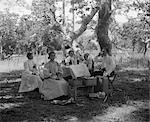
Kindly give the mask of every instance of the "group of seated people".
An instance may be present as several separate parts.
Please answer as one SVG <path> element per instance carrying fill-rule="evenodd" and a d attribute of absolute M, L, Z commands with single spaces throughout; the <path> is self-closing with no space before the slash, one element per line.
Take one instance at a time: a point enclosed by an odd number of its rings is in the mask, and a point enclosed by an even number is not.
<path fill-rule="evenodd" d="M 22 78 L 19 90 L 20 93 L 32 91 L 37 88 L 39 89 L 39 92 L 44 100 L 53 100 L 58 98 L 62 96 L 69 96 L 69 84 L 63 77 L 63 71 L 61 65 L 68 65 L 66 66 L 72 65 L 76 65 L 81 63 L 85 63 L 88 68 L 90 73 L 91 73 L 91 76 L 101 75 L 103 76 L 107 76 L 111 74 L 115 67 L 115 64 L 111 56 L 107 51 L 107 50 L 102 51 L 102 54 L 99 55 L 95 58 L 101 57 L 103 57 L 99 59 L 102 61 L 102 65 L 100 67 L 98 71 L 94 71 L 94 61 L 90 55 L 89 53 L 86 53 L 82 56 L 78 51 L 76 56 L 73 50 L 70 50 L 67 57 L 63 60 L 61 64 L 55 61 L 56 54 L 53 51 L 48 54 L 48 58 L 49 60 L 44 66 L 42 71 L 44 71 L 41 73 L 36 63 L 34 62 L 32 53 L 27 53 L 27 57 L 28 59 L 24 64 L 24 71 L 22 74 Z"/>
<path fill-rule="evenodd" d="M 107 76 L 111 74 L 115 68 L 116 67 L 115 62 L 112 56 L 109 52 L 109 50 L 105 49 L 106 50 L 102 50 L 102 52 L 100 52 L 93 60 L 92 55 L 91 57 L 89 53 L 86 53 L 82 55 L 79 50 L 75 54 L 73 50 L 71 50 L 67 53 L 70 54 L 65 58 L 66 59 L 62 61 L 62 64 L 67 65 L 76 65 L 82 63 L 86 64 L 91 75 L 92 76 L 100 75 L 103 76 Z M 98 66 L 95 66 L 95 62 L 98 63 Z"/>

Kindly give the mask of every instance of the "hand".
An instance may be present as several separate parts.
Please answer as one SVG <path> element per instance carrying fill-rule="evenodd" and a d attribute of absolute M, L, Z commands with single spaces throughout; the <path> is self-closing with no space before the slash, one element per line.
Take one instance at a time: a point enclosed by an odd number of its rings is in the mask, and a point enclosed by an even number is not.
<path fill-rule="evenodd" d="M 106 72 L 105 71 L 103 75 L 104 77 L 108 76 L 108 73 Z"/>
<path fill-rule="evenodd" d="M 58 73 L 57 75 L 57 79 L 60 80 L 62 77 L 61 73 Z"/>
<path fill-rule="evenodd" d="M 57 75 L 52 75 L 51 78 L 53 79 L 57 79 Z"/>

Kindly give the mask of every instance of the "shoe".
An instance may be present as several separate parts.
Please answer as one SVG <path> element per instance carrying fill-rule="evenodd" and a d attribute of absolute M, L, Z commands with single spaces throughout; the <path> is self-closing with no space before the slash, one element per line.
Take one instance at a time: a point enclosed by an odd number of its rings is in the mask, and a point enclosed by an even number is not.
<path fill-rule="evenodd" d="M 75 103 L 75 102 L 74 98 L 71 97 L 70 99 L 66 101 L 63 105 L 74 103 Z"/>

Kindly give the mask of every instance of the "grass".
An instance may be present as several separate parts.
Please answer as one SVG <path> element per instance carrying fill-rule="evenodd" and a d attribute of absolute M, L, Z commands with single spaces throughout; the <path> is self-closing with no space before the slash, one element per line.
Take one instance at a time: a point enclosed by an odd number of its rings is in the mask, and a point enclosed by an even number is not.
<path fill-rule="evenodd" d="M 69 119 L 77 118 L 77 120 L 82 122 L 92 121 L 95 116 L 100 116 L 104 115 L 106 110 L 111 106 L 120 107 L 123 105 L 127 104 L 128 101 L 141 101 L 145 102 L 150 99 L 149 98 L 149 80 L 145 78 L 146 74 L 146 71 L 121 71 L 123 72 L 118 72 L 118 75 L 115 82 L 115 87 L 119 88 L 123 90 L 122 92 L 116 91 L 114 92 L 113 96 L 109 98 L 109 100 L 105 103 L 101 102 L 103 101 L 98 99 L 91 100 L 87 98 L 83 97 L 79 98 L 77 102 L 79 104 L 72 104 L 64 106 L 56 105 L 51 104 L 50 101 L 45 101 L 41 99 L 40 98 L 38 93 L 36 92 L 31 92 L 26 95 L 23 95 L 23 97 L 20 97 L 20 93 L 19 95 L 18 90 L 20 83 L 21 82 L 9 83 L 5 83 L 1 84 L 0 88 L 0 97 L 4 96 L 0 100 L 1 105 L 7 107 L 2 107 L 0 110 L 0 121 L 3 122 L 20 122 L 24 121 L 29 122 L 38 122 L 45 121 L 50 122 L 54 121 L 59 122 L 69 121 Z M 138 110 L 131 113 L 131 119 L 138 122 L 145 122 L 150 119 L 147 112 L 149 111 L 147 106 L 147 108 L 143 108 Z M 139 81 L 137 80 L 137 81 L 134 79 L 140 79 Z M 13 73 L 9 73 L 12 75 L 13 77 Z M 5 73 L 4 75 L 9 75 Z M 15 75 L 14 75 L 14 81 L 15 79 Z M 18 105 L 19 106 L 14 106 L 14 105 Z M 4 79 L 0 79 L 1 81 Z"/>
<path fill-rule="evenodd" d="M 77 102 L 79 104 L 72 104 L 64 106 L 56 105 L 51 104 L 50 101 L 46 101 L 42 100 L 37 92 L 31 92 L 22 96 L 18 93 L 18 89 L 21 82 L 1 83 L 0 86 L 0 122 L 42 122 L 58 122 L 63 121 L 61 122 L 75 120 L 79 122 L 94 122 L 94 118 L 97 116 L 101 116 L 105 115 L 108 108 L 112 107 L 120 107 L 123 105 L 128 105 L 128 102 L 141 101 L 146 104 L 149 99 L 149 77 L 150 73 L 146 70 L 125 70 L 123 71 L 119 71 L 117 77 L 115 81 L 115 87 L 123 90 L 121 92 L 117 91 L 114 92 L 112 97 L 110 97 L 106 103 L 99 99 L 88 100 L 90 99 L 83 97 L 79 98 Z M 5 80 L 5 79 L 14 81 L 21 77 L 23 67 L 23 63 L 26 59 L 24 55 L 23 57 L 9 61 L 0 61 L 1 72 L 0 75 L 0 82 Z M 131 53 L 132 58 L 130 58 L 126 61 L 127 57 L 121 55 L 124 54 L 119 54 L 118 57 L 123 57 L 123 62 L 120 63 L 121 66 L 128 67 L 134 67 L 139 68 L 145 66 L 147 66 L 145 58 L 141 54 L 133 57 Z M 147 107 L 138 108 L 130 114 L 127 120 L 130 122 L 148 122 L 149 118 L 148 114 L 149 110 L 147 105 Z M 47 61 L 47 56 L 39 56 L 34 58 L 39 64 Z M 60 53 L 57 58 L 58 60 L 62 58 Z M 119 120 L 115 120 L 111 122 L 119 122 Z M 113 120 L 115 118 L 115 117 L 111 119 Z M 106 118 L 106 120 L 110 120 Z"/>

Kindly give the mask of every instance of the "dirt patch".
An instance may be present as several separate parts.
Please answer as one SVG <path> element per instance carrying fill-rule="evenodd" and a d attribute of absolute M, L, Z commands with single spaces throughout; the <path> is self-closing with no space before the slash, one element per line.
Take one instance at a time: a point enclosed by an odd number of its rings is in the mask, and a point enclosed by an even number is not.
<path fill-rule="evenodd" d="M 120 122 L 125 122 L 126 116 L 128 119 L 127 115 L 128 117 L 130 113 L 136 110 L 136 108 L 132 106 L 122 105 L 124 106 L 118 107 L 111 107 L 106 110 L 106 114 L 105 112 L 104 115 L 95 117 L 95 121 L 100 122 L 100 121 L 103 122 L 117 122 L 115 121 Z"/>
<path fill-rule="evenodd" d="M 97 116 L 93 119 L 97 122 L 125 122 L 130 122 L 135 121 L 140 122 L 144 121 L 142 122 L 148 122 L 149 118 L 148 113 L 149 113 L 148 106 L 148 102 L 146 101 L 140 102 L 142 101 L 127 101 L 128 104 L 123 105 L 120 107 L 113 107 L 115 106 L 110 107 L 104 111 L 106 112 L 102 113 L 104 114 L 102 115 Z"/>

